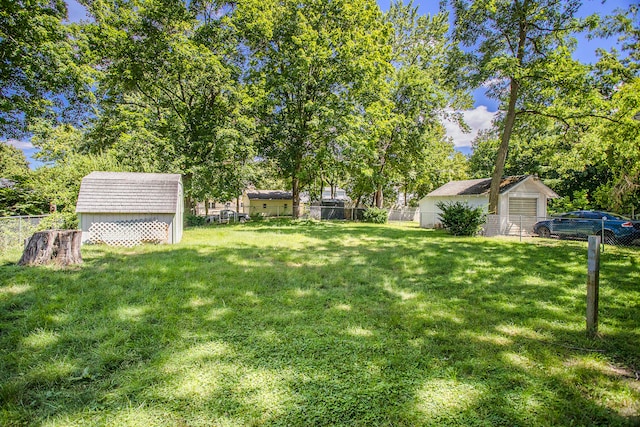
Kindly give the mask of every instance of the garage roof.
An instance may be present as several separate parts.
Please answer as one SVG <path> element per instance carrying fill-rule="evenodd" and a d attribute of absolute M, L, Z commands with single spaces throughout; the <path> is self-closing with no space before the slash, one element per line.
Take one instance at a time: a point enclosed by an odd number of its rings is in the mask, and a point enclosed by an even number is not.
<path fill-rule="evenodd" d="M 491 178 L 485 178 L 483 179 L 464 180 L 458 181 L 452 181 L 431 192 L 426 196 L 447 196 L 470 195 L 488 195 L 490 190 Z M 525 181 L 531 179 L 539 183 L 544 193 L 551 197 L 558 197 L 556 193 L 540 182 L 538 178 L 532 175 L 521 175 L 519 176 L 509 176 L 502 179 L 500 186 L 500 194 L 505 193 L 511 190 Z"/>
<path fill-rule="evenodd" d="M 252 190 L 247 192 L 247 197 L 251 200 L 291 200 L 293 196 L 291 192 L 279 190 Z"/>

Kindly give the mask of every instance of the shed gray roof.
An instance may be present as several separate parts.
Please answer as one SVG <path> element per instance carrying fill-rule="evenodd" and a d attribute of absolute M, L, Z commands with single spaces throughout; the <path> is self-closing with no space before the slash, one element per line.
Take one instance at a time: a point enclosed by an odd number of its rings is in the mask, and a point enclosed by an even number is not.
<path fill-rule="evenodd" d="M 468 195 L 488 195 L 490 190 L 491 178 L 487 178 L 481 179 L 456 181 L 452 181 L 442 186 L 428 194 L 427 196 L 445 196 Z M 500 186 L 500 194 L 507 192 L 527 179 L 534 177 L 531 175 L 523 175 L 519 176 L 509 176 L 502 179 Z"/>
<path fill-rule="evenodd" d="M 247 197 L 251 200 L 291 200 L 293 196 L 291 192 L 279 190 L 252 190 L 247 192 Z"/>
<path fill-rule="evenodd" d="M 83 178 L 76 207 L 76 213 L 175 213 L 179 206 L 178 198 L 182 196 L 181 185 L 181 175 L 174 174 L 139 173 L 119 172 L 93 172 Z"/>

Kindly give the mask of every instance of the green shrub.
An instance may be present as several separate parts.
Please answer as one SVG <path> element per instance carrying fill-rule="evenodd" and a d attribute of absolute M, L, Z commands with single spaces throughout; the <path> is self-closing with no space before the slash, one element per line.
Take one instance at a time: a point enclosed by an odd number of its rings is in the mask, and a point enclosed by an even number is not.
<path fill-rule="evenodd" d="M 202 226 L 206 224 L 206 219 L 205 217 L 196 215 L 188 214 L 185 219 L 186 223 L 186 226 L 189 227 Z"/>
<path fill-rule="evenodd" d="M 388 218 L 388 214 L 387 210 L 380 208 L 369 208 L 364 211 L 363 216 L 363 221 L 366 222 L 382 224 L 386 223 Z"/>
<path fill-rule="evenodd" d="M 477 234 L 485 220 L 485 215 L 484 210 L 480 207 L 471 207 L 467 203 L 457 202 L 438 202 L 436 205 L 442 212 L 440 216 L 443 226 L 452 234 L 458 236 L 472 236 Z"/>
<path fill-rule="evenodd" d="M 79 226 L 78 216 L 75 212 L 61 211 L 57 211 L 43 218 L 38 225 L 37 229 L 39 231 L 51 229 L 77 229 Z"/>

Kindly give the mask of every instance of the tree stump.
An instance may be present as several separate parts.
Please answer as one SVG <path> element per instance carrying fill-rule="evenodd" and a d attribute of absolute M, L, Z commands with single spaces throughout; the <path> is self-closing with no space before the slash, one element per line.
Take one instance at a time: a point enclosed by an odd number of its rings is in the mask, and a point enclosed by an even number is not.
<path fill-rule="evenodd" d="M 34 233 L 27 241 L 23 254 L 18 263 L 20 265 L 34 265 L 55 264 L 65 266 L 75 264 L 82 264 L 82 259 L 80 249 L 82 231 L 78 230 L 47 230 Z"/>

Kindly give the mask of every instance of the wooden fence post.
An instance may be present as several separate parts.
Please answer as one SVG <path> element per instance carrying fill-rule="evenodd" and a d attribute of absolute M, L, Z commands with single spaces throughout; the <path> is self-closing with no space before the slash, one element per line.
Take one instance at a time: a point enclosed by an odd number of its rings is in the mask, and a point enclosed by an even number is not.
<path fill-rule="evenodd" d="M 588 264 L 587 287 L 586 323 L 588 336 L 593 337 L 597 334 L 598 324 L 598 311 L 599 289 L 600 250 L 600 236 L 589 236 L 588 241 Z"/>

